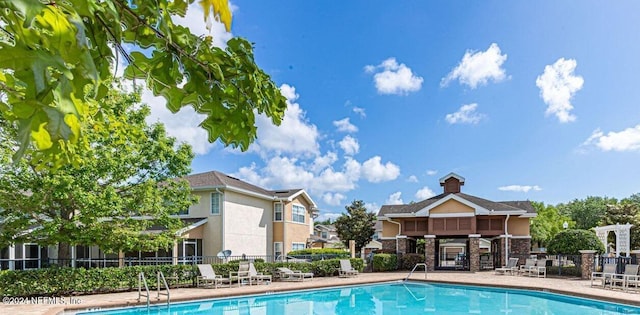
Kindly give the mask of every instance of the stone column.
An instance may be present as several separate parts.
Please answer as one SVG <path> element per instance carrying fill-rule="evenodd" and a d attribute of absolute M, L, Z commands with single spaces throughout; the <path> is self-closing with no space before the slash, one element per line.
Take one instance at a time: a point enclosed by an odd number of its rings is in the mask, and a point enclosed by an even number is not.
<path fill-rule="evenodd" d="M 397 246 L 396 250 L 397 254 L 402 255 L 403 255 L 406 253 L 407 243 L 407 236 L 405 235 L 397 235 L 396 238 Z"/>
<path fill-rule="evenodd" d="M 349 240 L 349 249 L 351 258 L 355 258 L 355 240 Z"/>
<path fill-rule="evenodd" d="M 480 269 L 480 241 L 479 241 L 481 234 L 469 234 L 469 256 L 468 260 L 471 272 L 478 272 Z"/>
<path fill-rule="evenodd" d="M 594 260 L 596 251 L 594 250 L 580 250 L 581 256 L 581 279 L 585 280 L 590 279 L 591 274 L 594 270 L 595 272 L 594 264 Z"/>
<path fill-rule="evenodd" d="M 435 240 L 436 236 L 434 235 L 426 235 L 424 236 L 425 240 L 425 262 L 427 266 L 427 271 L 434 271 L 435 269 Z"/>
<path fill-rule="evenodd" d="M 395 252 L 396 250 L 396 240 L 394 239 L 381 239 L 380 241 L 382 244 L 382 250 L 385 252 Z"/>

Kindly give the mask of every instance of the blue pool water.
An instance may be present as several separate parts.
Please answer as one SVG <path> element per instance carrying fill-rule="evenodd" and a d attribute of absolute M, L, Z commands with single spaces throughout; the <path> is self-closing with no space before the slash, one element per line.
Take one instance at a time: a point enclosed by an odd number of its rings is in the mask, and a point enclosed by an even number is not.
<path fill-rule="evenodd" d="M 576 314 L 580 315 L 599 314 L 640 314 L 640 307 L 636 307 L 535 291 L 441 284 L 417 283 L 397 283 L 355 286 L 266 295 L 258 295 L 236 298 L 215 299 L 181 303 L 174 303 L 170 306 L 163 305 L 153 306 L 149 308 L 142 307 L 83 313 L 87 315 L 107 314 L 111 315 L 158 314 L 180 315 L 185 314 L 312 314 L 364 314 L 368 315 L 379 314 L 389 315 L 398 314 L 408 315 L 427 314 L 510 314 L 514 315 L 527 314 Z"/>

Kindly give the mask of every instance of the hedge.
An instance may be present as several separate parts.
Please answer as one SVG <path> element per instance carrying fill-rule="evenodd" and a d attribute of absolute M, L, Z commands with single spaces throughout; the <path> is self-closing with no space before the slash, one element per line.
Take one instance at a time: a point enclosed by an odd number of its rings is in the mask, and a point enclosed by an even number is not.
<path fill-rule="evenodd" d="M 593 231 L 576 229 L 562 230 L 552 238 L 547 245 L 547 252 L 550 254 L 580 255 L 580 250 L 596 250 L 599 254 L 604 252 L 604 246 Z"/>
<path fill-rule="evenodd" d="M 144 272 L 151 290 L 156 286 L 155 275 L 158 271 L 162 271 L 166 277 L 177 276 L 179 284 L 190 286 L 195 284 L 195 277 L 198 273 L 196 265 L 156 265 L 152 266 L 134 266 L 86 269 L 82 268 L 60 268 L 56 267 L 32 270 L 0 270 L 0 297 L 17 296 L 48 296 L 77 295 L 137 290 L 138 273 Z M 260 272 L 271 274 L 279 267 L 284 267 L 305 272 L 312 272 L 318 277 L 337 275 L 340 264 L 338 259 L 305 263 L 255 263 L 256 269 Z M 212 265 L 217 274 L 225 275 L 232 271 L 238 271 L 238 261 L 233 263 Z M 362 259 L 350 259 L 352 267 L 360 271 L 365 267 Z"/>
<path fill-rule="evenodd" d="M 327 254 L 334 255 L 349 254 L 349 252 L 344 250 L 345 249 L 327 248 L 313 248 L 309 249 L 306 249 L 290 251 L 287 255 L 308 255 Z"/>
<path fill-rule="evenodd" d="M 373 259 L 373 267 L 374 271 L 388 271 L 397 270 L 398 267 L 397 262 L 397 255 L 393 254 L 374 254 Z"/>
<path fill-rule="evenodd" d="M 410 254 L 405 254 L 401 256 L 400 269 L 407 270 L 412 270 L 417 263 L 425 263 L 425 256 L 421 254 L 409 253 Z"/>

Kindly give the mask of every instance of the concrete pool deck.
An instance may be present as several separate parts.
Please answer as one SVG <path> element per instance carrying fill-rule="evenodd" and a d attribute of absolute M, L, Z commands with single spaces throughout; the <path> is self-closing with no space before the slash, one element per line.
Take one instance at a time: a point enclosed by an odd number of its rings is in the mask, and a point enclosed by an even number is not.
<path fill-rule="evenodd" d="M 640 306 L 640 293 L 590 287 L 590 280 L 559 278 L 533 278 L 520 276 L 502 275 L 497 275 L 492 271 L 472 273 L 468 272 L 430 272 L 427 276 L 427 281 L 460 284 L 465 284 L 519 288 L 548 291 L 598 299 Z M 350 278 L 327 277 L 316 278 L 302 282 L 274 282 L 269 285 L 259 285 L 212 289 L 206 288 L 187 288 L 171 289 L 171 302 L 221 297 L 279 292 L 285 291 L 392 281 L 405 279 L 408 271 L 387 273 L 362 273 L 356 277 Z M 45 314 L 49 315 L 60 314 L 70 314 L 91 309 L 101 309 L 125 306 L 142 305 L 147 304 L 145 299 L 140 304 L 137 300 L 138 292 L 128 292 L 79 296 L 66 296 L 55 299 L 45 299 L 33 301 L 34 304 L 21 303 L 17 304 L 4 302 L 0 306 L 0 314 L 22 314 L 26 315 Z M 425 281 L 424 272 L 416 271 L 410 279 L 417 281 Z M 162 295 L 159 302 L 155 298 L 155 292 L 151 291 L 151 303 L 165 303 L 167 297 Z"/>

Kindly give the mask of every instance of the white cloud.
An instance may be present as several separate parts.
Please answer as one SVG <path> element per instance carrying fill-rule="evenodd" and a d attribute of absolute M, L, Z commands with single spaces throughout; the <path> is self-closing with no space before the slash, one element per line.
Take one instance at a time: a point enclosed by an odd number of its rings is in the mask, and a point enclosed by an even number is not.
<path fill-rule="evenodd" d="M 329 152 L 323 156 L 317 156 L 314 160 L 313 164 L 311 166 L 311 170 L 315 172 L 318 172 L 330 166 L 338 160 L 338 157 L 336 153 L 331 151 Z"/>
<path fill-rule="evenodd" d="M 346 199 L 346 196 L 342 194 L 338 193 L 325 193 L 322 198 L 325 203 L 331 206 L 337 206 L 341 204 L 344 199 Z"/>
<path fill-rule="evenodd" d="M 348 135 L 347 135 L 338 143 L 345 153 L 347 155 L 353 156 L 359 152 L 359 145 L 358 140 Z"/>
<path fill-rule="evenodd" d="M 540 191 L 543 189 L 542 188 L 536 185 L 532 186 L 528 185 L 510 185 L 506 186 L 498 187 L 499 190 L 504 191 L 524 192 L 525 193 L 529 192 L 531 190 L 536 191 Z"/>
<path fill-rule="evenodd" d="M 367 65 L 364 69 L 366 73 L 374 73 L 375 71 L 382 70 L 374 74 L 374 79 L 377 91 L 381 94 L 388 94 L 405 95 L 411 92 L 419 91 L 421 89 L 423 78 L 415 75 L 405 64 L 398 64 L 394 57 L 384 60 L 379 66 Z"/>
<path fill-rule="evenodd" d="M 262 153 L 270 152 L 285 153 L 304 154 L 314 156 L 319 154 L 319 142 L 318 144 L 319 133 L 316 126 L 307 121 L 306 114 L 301 108 L 299 104 L 295 102 L 299 96 L 295 91 L 295 88 L 284 83 L 280 88 L 282 93 L 287 99 L 287 107 L 284 117 L 280 126 L 273 125 L 270 119 L 264 115 L 256 115 L 256 121 L 258 137 L 256 144 L 252 149 Z"/>
<path fill-rule="evenodd" d="M 507 77 L 505 71 L 502 67 L 507 58 L 507 54 L 501 54 L 501 50 L 496 43 L 492 43 L 489 48 L 485 51 L 476 52 L 469 50 L 464 55 L 462 60 L 441 82 L 442 87 L 447 86 L 451 81 L 458 80 L 461 84 L 465 84 L 474 89 L 479 85 L 485 85 L 491 80 L 494 82 L 499 82 L 503 80 Z"/>
<path fill-rule="evenodd" d="M 480 122 L 485 116 L 484 114 L 477 113 L 476 110 L 478 106 L 477 103 L 471 103 L 473 104 L 462 105 L 458 111 L 450 114 L 447 114 L 445 118 L 449 124 L 458 124 L 456 123 L 465 124 L 476 124 Z"/>
<path fill-rule="evenodd" d="M 418 200 L 422 200 L 430 198 L 436 195 L 430 188 L 425 186 L 416 192 L 415 196 Z"/>
<path fill-rule="evenodd" d="M 385 165 L 381 164 L 381 157 L 375 155 L 374 157 L 366 161 L 362 165 L 362 175 L 370 182 L 376 183 L 380 182 L 393 180 L 397 178 L 400 174 L 400 168 L 396 165 L 388 161 Z"/>
<path fill-rule="evenodd" d="M 366 113 L 364 108 L 358 107 L 357 106 L 353 108 L 353 112 L 359 115 L 363 118 L 366 117 Z"/>
<path fill-rule="evenodd" d="M 358 129 L 355 125 L 351 124 L 348 117 L 341 120 L 335 121 L 333 121 L 334 126 L 336 126 L 338 131 L 342 132 L 353 133 L 358 131 Z"/>
<path fill-rule="evenodd" d="M 379 212 L 380 208 L 380 207 L 377 203 L 373 202 L 375 203 L 365 203 L 365 205 L 364 205 L 367 210 L 367 212 L 372 212 L 376 214 Z"/>
<path fill-rule="evenodd" d="M 436 175 L 439 172 L 436 170 L 427 170 L 427 175 L 432 176 Z"/>
<path fill-rule="evenodd" d="M 403 200 L 401 198 L 401 192 L 395 192 L 389 196 L 385 202 L 386 205 L 399 205 L 404 204 Z"/>
<path fill-rule="evenodd" d="M 409 182 L 416 183 L 418 182 L 418 178 L 414 175 L 412 175 L 408 177 L 407 180 Z"/>
<path fill-rule="evenodd" d="M 584 81 L 582 77 L 574 75 L 574 71 L 577 65 L 577 60 L 560 58 L 552 65 L 546 65 L 543 74 L 537 77 L 536 84 L 540 90 L 540 95 L 547 106 L 546 115 L 553 114 L 557 117 L 560 122 L 565 123 L 574 121 L 577 118 L 569 112 L 574 108 L 570 101 L 574 94 L 582 88 Z"/>
<path fill-rule="evenodd" d="M 147 104 L 151 110 L 150 115 L 145 119 L 148 124 L 159 122 L 165 125 L 167 134 L 175 138 L 180 142 L 185 142 L 192 146 L 193 152 L 200 155 L 207 154 L 211 149 L 215 147 L 215 144 L 209 142 L 207 132 L 198 125 L 206 118 L 207 115 L 199 114 L 191 107 L 182 107 L 179 112 L 175 113 L 170 112 L 166 106 L 166 100 L 162 97 L 155 97 L 150 90 L 144 89 L 141 96 L 142 102 Z"/>
<path fill-rule="evenodd" d="M 606 135 L 600 129 L 596 129 L 588 139 L 582 145 L 589 145 L 593 144 L 603 151 L 640 151 L 640 123 L 634 127 L 631 127 L 618 132 L 609 131 Z"/>
<path fill-rule="evenodd" d="M 188 8 L 187 13 L 184 18 L 177 16 L 173 16 L 173 23 L 188 27 L 193 34 L 200 36 L 211 36 L 215 47 L 226 48 L 226 42 L 233 37 L 233 34 L 226 32 L 225 25 L 217 21 L 213 20 L 210 26 L 210 30 L 207 30 L 207 25 L 204 21 L 204 14 L 201 6 L 197 4 L 191 4 Z M 234 11 L 238 8 L 234 5 L 230 5 L 230 10 Z"/>

